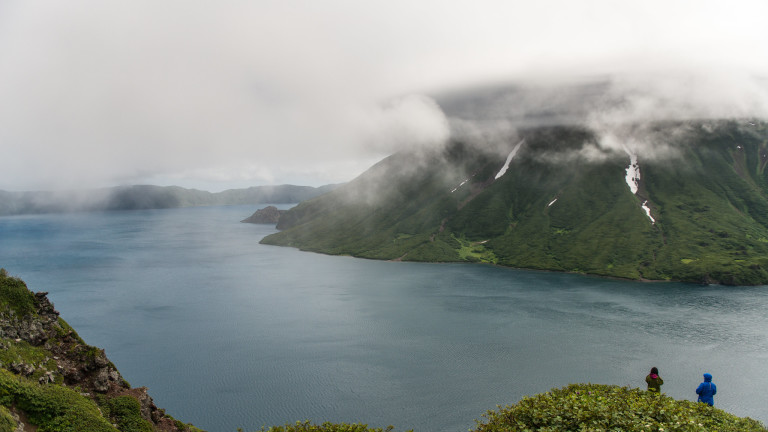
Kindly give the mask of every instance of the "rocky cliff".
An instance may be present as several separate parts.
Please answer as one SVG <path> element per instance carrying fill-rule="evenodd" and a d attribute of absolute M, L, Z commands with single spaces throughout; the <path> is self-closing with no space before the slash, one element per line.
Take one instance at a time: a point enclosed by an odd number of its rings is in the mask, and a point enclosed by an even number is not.
<path fill-rule="evenodd" d="M 13 423 L 14 430 L 25 431 L 42 427 L 46 430 L 86 430 L 77 427 L 78 422 L 87 424 L 88 430 L 151 431 L 200 431 L 194 427 L 175 420 L 154 404 L 145 387 L 132 388 L 105 354 L 104 350 L 86 344 L 80 337 L 59 315 L 45 292 L 32 293 L 20 279 L 10 277 L 4 269 L 0 269 L 0 370 L 0 408 L 0 418 Z M 72 414 L 75 418 L 68 418 L 67 410 L 77 404 L 83 404 L 101 415 L 102 419 L 87 419 L 82 409 Z M 2 421 L 0 421 L 0 432 L 4 430 Z"/>

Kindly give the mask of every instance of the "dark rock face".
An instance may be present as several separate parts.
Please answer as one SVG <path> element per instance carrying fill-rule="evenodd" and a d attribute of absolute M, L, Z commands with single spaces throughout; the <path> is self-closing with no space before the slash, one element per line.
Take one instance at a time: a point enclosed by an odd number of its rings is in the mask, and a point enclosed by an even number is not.
<path fill-rule="evenodd" d="M 59 320 L 59 314 L 47 297 L 47 292 L 34 293 L 34 312 L 20 316 L 11 309 L 0 310 L 0 337 L 7 341 L 0 341 L 0 349 L 7 349 L 9 344 L 23 341 L 33 346 L 43 347 L 52 355 L 42 364 L 30 364 L 23 362 L 16 362 L 6 365 L 0 365 L 17 374 L 28 377 L 37 373 L 41 375 L 38 381 L 42 384 L 61 382 L 70 387 L 79 387 L 83 393 L 94 395 L 101 394 L 111 398 L 123 395 L 132 396 L 140 402 L 142 418 L 153 423 L 156 430 L 163 431 L 178 431 L 182 429 L 160 409 L 154 404 L 145 387 L 132 389 L 105 354 L 104 350 L 88 345 L 65 323 Z M 55 361 L 55 368 L 47 361 L 51 359 Z"/>
<path fill-rule="evenodd" d="M 52 371 L 44 370 L 46 380 L 53 381 L 56 374 L 63 376 L 65 384 L 77 385 L 84 389 L 104 394 L 113 386 L 118 388 L 124 385 L 124 380 L 108 359 L 103 350 L 84 344 L 75 333 L 62 327 L 59 321 L 59 314 L 47 297 L 47 292 L 34 293 L 35 314 L 30 314 L 20 317 L 10 310 L 0 314 L 0 336 L 26 342 L 34 346 L 43 346 L 53 354 L 56 361 L 58 370 Z M 25 376 L 31 375 L 37 370 L 36 366 L 25 364 L 13 364 L 10 369 L 15 372 Z"/>
<path fill-rule="evenodd" d="M 282 210 L 278 210 L 275 206 L 269 206 L 258 210 L 249 217 L 240 222 L 246 223 L 263 224 L 277 224 L 281 216 L 286 211 Z"/>
<path fill-rule="evenodd" d="M 4 313 L 0 313 L 0 337 L 23 340 L 34 346 L 42 345 L 46 341 L 55 335 L 54 325 L 58 325 L 58 319 L 59 313 L 54 310 L 53 306 L 47 298 L 47 292 L 39 292 L 34 294 L 34 300 L 37 311 L 37 316 L 26 315 L 21 317 L 16 315 L 13 310 L 9 310 Z"/>

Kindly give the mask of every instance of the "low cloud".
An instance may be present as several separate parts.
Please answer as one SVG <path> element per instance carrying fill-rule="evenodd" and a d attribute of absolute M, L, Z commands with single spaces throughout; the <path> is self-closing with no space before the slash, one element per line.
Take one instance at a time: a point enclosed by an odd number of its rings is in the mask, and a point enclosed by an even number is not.
<path fill-rule="evenodd" d="M 766 2 L 748 1 L 725 9 L 720 2 L 650 1 L 619 5 L 607 0 L 525 2 L 496 0 L 350 2 L 343 0 L 316 2 L 262 0 L 254 2 L 152 1 L 144 0 L 116 3 L 87 0 L 30 2 L 11 0 L 0 4 L 0 189 L 17 190 L 93 187 L 135 183 L 181 184 L 211 190 L 274 183 L 324 184 L 348 181 L 390 153 L 415 146 L 429 148 L 451 136 L 476 140 L 501 150 L 514 143 L 519 125 L 585 122 L 604 129 L 638 119 L 664 119 L 672 117 L 764 115 L 768 58 L 760 54 L 768 39 L 764 18 L 768 13 Z M 486 86 L 481 95 L 465 93 L 467 100 L 454 103 L 444 97 L 446 89 L 477 88 L 477 84 L 518 82 L 517 92 L 494 93 L 500 86 Z"/>
<path fill-rule="evenodd" d="M 528 129 L 542 126 L 571 125 L 586 127 L 595 134 L 596 140 L 583 143 L 580 149 L 558 154 L 544 153 L 539 158 L 563 163 L 599 161 L 617 157 L 625 158 L 631 153 L 644 160 L 673 158 L 681 155 L 676 145 L 680 138 L 691 131 L 690 121 L 768 119 L 768 81 L 751 74 L 721 68 L 716 70 L 674 70 L 613 75 L 587 79 L 498 85 L 438 96 L 450 119 L 453 137 L 504 156 Z"/>
<path fill-rule="evenodd" d="M 435 101 L 423 95 L 411 95 L 401 98 L 397 98 L 376 107 L 361 119 L 361 123 L 367 126 L 362 132 L 361 142 L 365 143 L 369 148 L 382 153 L 390 153 L 396 151 L 418 149 L 433 149 L 445 143 L 449 137 L 450 133 L 448 122 L 442 111 Z"/>
<path fill-rule="evenodd" d="M 424 95 L 396 96 L 382 90 L 381 76 L 343 47 L 352 41 L 332 28 L 329 16 L 314 16 L 311 8 L 282 5 L 184 2 L 111 4 L 78 0 L 70 5 L 13 3 L 0 6 L 0 72 L 0 132 L 4 156 L 0 161 L 0 189 L 20 190 L 92 187 L 151 182 L 185 184 L 211 189 L 269 183 L 298 182 L 315 185 L 348 181 L 386 155 L 409 146 L 431 146 L 447 137 L 447 125 L 438 107 Z"/>
<path fill-rule="evenodd" d="M 742 121 L 754 118 L 768 119 L 768 82 L 738 71 L 720 70 L 702 71 L 669 71 L 663 74 L 627 75 L 614 77 L 605 97 L 606 104 L 596 106 L 589 114 L 585 124 L 598 134 L 599 149 L 606 153 L 633 153 L 644 160 L 673 158 L 680 155 L 675 145 L 680 137 L 690 132 L 691 127 L 685 121 L 704 121 L 716 119 L 737 119 Z M 666 127 L 659 129 L 660 124 L 667 123 Z M 671 126 L 670 121 L 679 123 Z"/>

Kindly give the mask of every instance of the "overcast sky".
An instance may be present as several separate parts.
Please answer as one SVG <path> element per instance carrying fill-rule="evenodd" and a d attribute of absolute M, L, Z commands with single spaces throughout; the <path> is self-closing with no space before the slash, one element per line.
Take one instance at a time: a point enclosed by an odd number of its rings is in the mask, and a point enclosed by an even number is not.
<path fill-rule="evenodd" d="M 317 185 L 348 181 L 386 155 L 405 147 L 436 144 L 447 137 L 446 119 L 428 95 L 436 91 L 491 82 L 570 79 L 595 74 L 641 72 L 664 75 L 688 71 L 749 91 L 740 81 L 768 77 L 768 1 L 463 0 L 163 1 L 0 0 L 0 190 L 29 190 L 102 187 L 123 184 L 174 184 L 214 191 L 238 187 L 283 183 Z"/>

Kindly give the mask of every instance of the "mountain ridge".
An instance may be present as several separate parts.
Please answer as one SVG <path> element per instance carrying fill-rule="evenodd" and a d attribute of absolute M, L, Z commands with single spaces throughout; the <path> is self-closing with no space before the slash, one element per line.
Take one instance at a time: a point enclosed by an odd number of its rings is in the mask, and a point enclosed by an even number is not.
<path fill-rule="evenodd" d="M 609 151 L 601 148 L 599 131 L 585 126 L 543 126 L 517 130 L 516 138 L 508 140 L 505 152 L 493 151 L 453 140 L 440 150 L 423 153 L 401 153 L 390 156 L 356 179 L 323 197 L 312 199 L 287 212 L 277 227 L 283 231 L 263 238 L 265 244 L 291 246 L 310 251 L 378 259 L 450 262 L 487 262 L 511 267 L 572 272 L 639 280 L 667 280 L 735 285 L 768 284 L 768 177 L 764 171 L 768 160 L 768 128 L 765 122 L 745 120 L 659 122 L 637 126 L 648 140 L 658 141 L 653 153 L 639 151 L 633 159 L 632 148 L 619 146 Z M 496 179 L 520 139 L 526 140 L 508 164 L 508 170 Z"/>
<path fill-rule="evenodd" d="M 0 190 L 0 216 L 30 214 L 149 209 L 160 209 L 199 206 L 222 205 L 245 205 L 267 203 L 281 204 L 286 203 L 295 203 L 321 195 L 339 186 L 327 185 L 318 187 L 290 185 L 258 186 L 242 189 L 231 189 L 216 193 L 173 186 L 134 185 L 97 189 L 54 192 L 48 191 L 12 192 Z"/>

